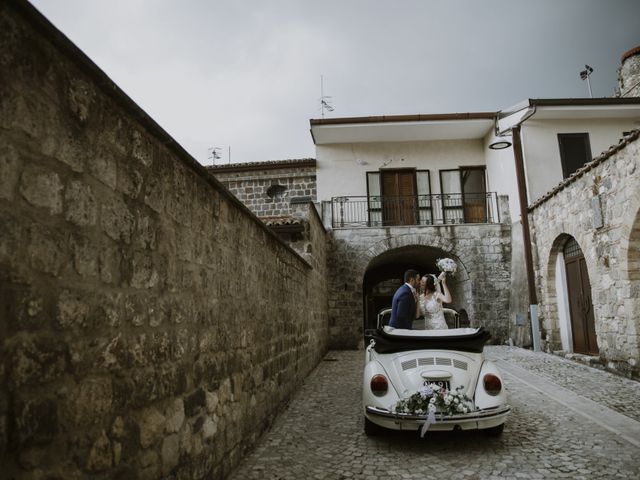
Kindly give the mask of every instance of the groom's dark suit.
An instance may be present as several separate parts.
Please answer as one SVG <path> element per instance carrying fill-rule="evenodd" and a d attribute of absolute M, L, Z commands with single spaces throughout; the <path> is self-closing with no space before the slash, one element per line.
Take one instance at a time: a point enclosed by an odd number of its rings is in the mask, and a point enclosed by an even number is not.
<path fill-rule="evenodd" d="M 414 295 L 410 287 L 405 282 L 395 293 L 392 302 L 392 308 L 391 317 L 389 325 L 394 328 L 411 329 L 416 313 L 416 304 Z"/>

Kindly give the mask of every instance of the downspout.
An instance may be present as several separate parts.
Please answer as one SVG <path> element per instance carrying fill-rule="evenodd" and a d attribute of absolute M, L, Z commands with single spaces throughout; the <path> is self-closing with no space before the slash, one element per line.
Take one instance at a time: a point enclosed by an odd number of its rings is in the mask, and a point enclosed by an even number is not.
<path fill-rule="evenodd" d="M 526 183 L 520 130 L 522 121 L 515 126 L 511 128 L 518 189 L 523 236 L 529 300 L 529 307 L 532 339 L 533 343 L 534 351 L 538 352 L 541 350 L 540 345 L 540 330 L 538 318 L 538 304 L 535 284 L 535 280 L 528 213 L 528 199 Z"/>
<path fill-rule="evenodd" d="M 517 124 L 504 131 L 500 132 L 498 128 L 498 120 L 497 115 L 494 130 L 497 137 L 506 136 L 511 130 L 517 181 L 523 237 L 529 301 L 529 305 L 530 321 L 533 349 L 537 352 L 541 351 L 541 337 L 538 316 L 538 304 L 536 291 L 530 230 L 528 216 L 528 198 L 524 165 L 524 158 L 521 140 L 521 125 L 535 114 L 537 109 L 535 103 L 530 105 L 531 109 Z"/>

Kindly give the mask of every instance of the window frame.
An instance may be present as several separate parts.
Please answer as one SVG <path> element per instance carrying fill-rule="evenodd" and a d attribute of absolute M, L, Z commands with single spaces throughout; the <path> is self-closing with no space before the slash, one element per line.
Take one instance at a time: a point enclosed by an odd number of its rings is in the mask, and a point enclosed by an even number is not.
<path fill-rule="evenodd" d="M 457 223 L 456 219 L 461 219 L 462 223 L 466 223 L 465 212 L 465 198 L 463 172 L 473 170 L 482 171 L 483 177 L 484 192 L 477 192 L 480 193 L 487 193 L 486 165 L 462 165 L 457 168 L 451 169 L 443 169 L 439 170 L 440 190 L 442 214 L 442 219 L 444 224 Z M 460 192 L 444 192 L 443 187 L 443 172 L 456 172 L 457 170 L 459 177 Z M 445 200 L 444 196 L 451 194 L 460 194 L 460 205 L 451 205 L 447 206 Z M 447 213 L 452 211 L 457 211 L 461 213 L 457 217 L 455 214 L 452 222 L 447 222 Z"/>
<path fill-rule="evenodd" d="M 441 201 L 442 217 L 443 224 L 448 224 L 447 219 L 447 211 L 455 211 L 457 210 L 461 212 L 460 218 L 463 218 L 464 214 L 463 206 L 462 201 L 462 174 L 460 168 L 456 168 L 452 169 L 443 169 L 439 170 L 440 190 Z M 443 179 L 442 172 L 458 172 L 460 185 L 460 192 L 449 192 L 445 193 L 443 189 Z M 461 204 L 459 205 L 449 206 L 445 205 L 445 195 L 452 194 L 456 193 L 460 194 Z M 457 222 L 453 221 L 452 224 Z M 455 221 L 455 214 L 454 219 Z"/>
<path fill-rule="evenodd" d="M 557 133 L 558 145 L 562 169 L 563 179 L 570 177 L 576 171 L 593 159 L 590 144 L 590 137 L 588 132 L 576 132 L 574 133 Z M 562 138 L 581 138 L 584 142 L 586 158 L 582 164 L 574 170 L 568 173 L 569 168 L 567 164 L 568 159 L 562 145 Z"/>

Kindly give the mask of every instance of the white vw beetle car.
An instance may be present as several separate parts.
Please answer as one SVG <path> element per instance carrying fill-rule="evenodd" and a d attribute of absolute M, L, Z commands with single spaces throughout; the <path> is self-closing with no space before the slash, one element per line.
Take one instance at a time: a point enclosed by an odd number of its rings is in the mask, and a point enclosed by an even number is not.
<path fill-rule="evenodd" d="M 465 409 L 461 408 L 462 413 L 443 412 L 440 407 L 434 410 L 435 423 L 427 425 L 430 431 L 479 429 L 490 435 L 498 435 L 502 433 L 505 421 L 510 409 L 500 373 L 494 364 L 483 357 L 483 348 L 490 335 L 482 328 L 456 328 L 448 330 L 417 330 L 395 329 L 382 325 L 382 318 L 391 311 L 387 309 L 378 314 L 378 328 L 365 331 L 365 339 L 368 343 L 363 383 L 363 401 L 366 435 L 380 434 L 384 428 L 398 430 L 420 430 L 427 419 L 427 411 L 409 411 L 397 407 L 398 401 L 436 385 L 440 388 L 466 395 Z"/>

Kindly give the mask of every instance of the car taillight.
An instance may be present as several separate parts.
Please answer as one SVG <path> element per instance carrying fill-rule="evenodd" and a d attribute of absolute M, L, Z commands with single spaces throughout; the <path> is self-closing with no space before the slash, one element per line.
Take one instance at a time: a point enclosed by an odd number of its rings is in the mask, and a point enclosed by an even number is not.
<path fill-rule="evenodd" d="M 501 381 L 499 377 L 493 374 L 489 373 L 484 376 L 483 381 L 484 388 L 487 393 L 494 396 L 499 394 L 502 389 L 502 385 Z"/>
<path fill-rule="evenodd" d="M 385 376 L 380 374 L 377 374 L 372 377 L 370 384 L 370 387 L 373 394 L 377 396 L 383 396 L 387 393 L 388 389 L 388 382 Z"/>

